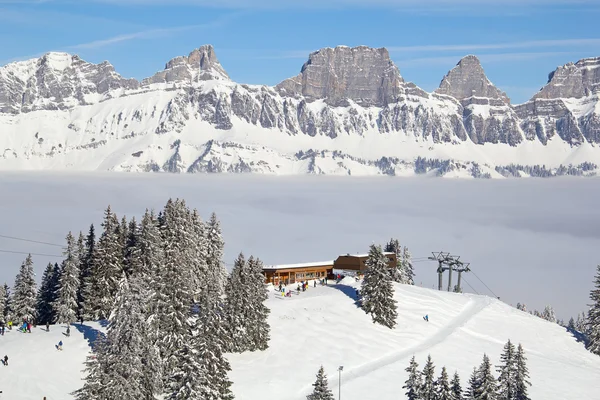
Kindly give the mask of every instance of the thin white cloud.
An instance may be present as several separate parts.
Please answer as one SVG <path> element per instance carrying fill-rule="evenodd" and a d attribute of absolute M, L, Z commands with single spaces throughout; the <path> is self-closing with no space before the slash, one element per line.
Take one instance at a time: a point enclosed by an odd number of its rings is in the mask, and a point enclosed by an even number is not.
<path fill-rule="evenodd" d="M 569 6 L 580 5 L 595 5 L 598 0 L 429 0 L 425 1 L 421 0 L 305 0 L 301 1 L 291 0 L 223 0 L 216 1 L 212 0 L 95 0 L 93 1 L 121 5 L 193 5 L 201 7 L 241 9 L 319 9 L 356 8 L 384 8 L 401 10 L 431 10 L 435 8 L 441 8 L 445 9 L 461 7 L 476 7 L 480 9 L 492 8 L 506 10 L 511 7 L 546 7 L 556 5 L 565 5 Z"/>
<path fill-rule="evenodd" d="M 573 47 L 596 46 L 600 46 L 600 38 L 581 38 L 579 39 L 540 40 L 500 43 L 469 44 L 431 45 L 403 46 L 395 46 L 387 47 L 390 52 L 433 52 L 456 51 L 506 50 L 507 49 L 523 49 L 549 47 Z"/>
<path fill-rule="evenodd" d="M 75 50 L 82 49 L 95 49 L 123 42 L 140 39 L 148 39 L 168 36 L 180 32 L 200 29 L 215 28 L 223 25 L 241 14 L 237 13 L 215 19 L 214 21 L 202 24 L 165 28 L 150 29 L 126 34 L 122 34 L 103 39 L 96 40 L 66 47 L 66 49 L 71 49 Z"/>
<path fill-rule="evenodd" d="M 557 56 L 559 55 L 572 54 L 572 52 L 529 52 L 525 53 L 508 53 L 486 54 L 477 55 L 481 62 L 485 63 L 506 62 L 537 59 Z M 455 64 L 465 55 L 451 55 L 453 56 L 431 57 L 426 57 L 398 60 L 393 61 L 400 67 L 409 67 L 429 65 L 442 65 Z"/>

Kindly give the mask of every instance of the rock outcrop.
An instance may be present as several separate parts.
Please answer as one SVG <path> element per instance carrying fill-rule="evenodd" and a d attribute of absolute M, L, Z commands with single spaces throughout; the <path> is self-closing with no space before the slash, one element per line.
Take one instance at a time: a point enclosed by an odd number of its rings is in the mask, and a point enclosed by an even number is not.
<path fill-rule="evenodd" d="M 210 80 L 230 80 L 229 76 L 219 62 L 212 45 L 204 45 L 194 50 L 187 56 L 179 56 L 169 61 L 166 65 L 164 70 L 157 73 L 153 76 L 142 81 L 142 85 L 146 85 L 155 83 L 196 82 Z"/>
<path fill-rule="evenodd" d="M 98 101 L 96 95 L 103 95 L 117 89 L 135 89 L 139 87 L 138 81 L 134 79 L 125 79 L 116 73 L 112 65 L 105 61 L 99 64 L 92 64 L 84 61 L 77 56 L 64 53 L 48 53 L 40 58 L 11 64 L 0 68 L 0 113 L 13 113 L 28 112 L 38 110 L 59 110 L 71 108 L 75 106 L 89 104 Z"/>
<path fill-rule="evenodd" d="M 310 54 L 308 60 L 303 66 L 299 75 L 281 82 L 276 88 L 282 96 L 302 97 L 309 101 L 324 99 L 326 103 L 332 106 L 345 106 L 349 98 L 361 106 L 377 106 L 381 107 L 397 101 L 401 94 L 403 81 L 399 71 L 390 58 L 387 49 L 383 48 L 376 49 L 363 46 L 351 48 L 343 46 L 339 46 L 335 48 L 325 48 Z"/>
<path fill-rule="evenodd" d="M 533 99 L 582 98 L 600 92 L 600 57 L 594 58 L 583 59 L 575 63 L 569 63 L 563 66 L 559 67 L 549 75 L 548 82 L 538 93 L 534 95 Z"/>

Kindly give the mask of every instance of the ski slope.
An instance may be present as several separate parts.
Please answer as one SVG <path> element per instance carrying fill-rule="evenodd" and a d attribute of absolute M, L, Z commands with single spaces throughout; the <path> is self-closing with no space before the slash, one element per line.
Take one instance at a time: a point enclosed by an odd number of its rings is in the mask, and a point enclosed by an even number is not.
<path fill-rule="evenodd" d="M 330 385 L 337 397 L 338 383 L 338 366 L 343 365 L 341 388 L 344 400 L 404 399 L 405 368 L 414 354 L 421 367 L 428 354 L 432 355 L 438 373 L 444 364 L 451 373 L 458 370 L 464 387 L 473 367 L 479 365 L 484 352 L 489 355 L 494 365 L 498 363 L 502 347 L 509 338 L 516 343 L 522 343 L 526 352 L 531 379 L 530 397 L 534 400 L 599 400 L 597 379 L 600 374 L 600 357 L 591 354 L 562 327 L 522 312 L 495 299 L 483 296 L 442 292 L 413 286 L 395 285 L 399 311 L 398 325 L 393 330 L 373 324 L 369 316 L 356 307 L 353 300 L 355 282 L 348 278 L 343 284 L 312 288 L 288 298 L 282 298 L 278 292 L 272 291 L 269 298 L 271 333 L 270 347 L 267 351 L 228 355 L 233 369 L 230 374 L 236 400 L 259 400 L 283 398 L 287 400 L 306 399 L 319 366 L 323 364 L 329 376 Z M 86 323 L 82 326 L 76 325 L 68 339 L 63 334 L 64 328 L 51 326 L 49 333 L 42 327 L 34 328 L 31 334 L 22 334 L 13 329 L 0 338 L 0 356 L 9 355 L 9 367 L 0 366 L 0 399 L 65 400 L 73 398 L 68 394 L 81 385 L 83 364 L 89 350 L 89 340 L 95 333 L 104 329 L 96 323 Z M 64 349 L 61 353 L 53 347 L 62 338 Z M 429 314 L 429 323 L 422 319 L 425 314 Z"/>

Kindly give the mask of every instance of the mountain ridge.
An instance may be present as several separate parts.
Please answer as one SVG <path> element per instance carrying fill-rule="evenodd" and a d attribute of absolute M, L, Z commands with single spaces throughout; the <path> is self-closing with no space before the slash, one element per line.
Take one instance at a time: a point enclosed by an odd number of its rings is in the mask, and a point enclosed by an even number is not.
<path fill-rule="evenodd" d="M 509 98 L 488 79 L 478 59 L 472 55 L 464 56 L 442 80 L 438 89 L 430 94 L 404 78 L 384 48 L 338 46 L 311 52 L 299 74 L 274 86 L 240 84 L 232 81 L 209 44 L 167 62 L 164 69 L 140 81 L 121 77 L 110 63 L 92 64 L 66 53 L 50 53 L 35 59 L 0 66 L 0 169 L 58 168 L 53 160 L 64 159 L 60 168 L 86 168 L 80 159 L 98 156 L 98 168 L 135 171 L 300 173 L 371 174 L 403 175 L 422 171 L 422 160 L 428 160 L 426 170 L 446 176 L 449 171 L 435 165 L 444 164 L 458 175 L 493 177 L 525 175 L 537 166 L 552 175 L 565 170 L 570 174 L 594 174 L 600 159 L 600 108 L 597 94 L 600 83 L 600 58 L 585 59 L 560 67 L 549 75 L 548 84 L 524 104 L 512 105 Z M 198 168 L 207 148 L 214 150 L 216 144 L 223 152 L 215 153 L 205 169 Z M 252 155 L 229 154 L 231 148 L 251 149 Z M 316 157 L 306 164 L 302 159 L 307 153 Z M 279 158 L 286 166 L 266 160 L 270 157 Z M 126 154 L 133 143 L 138 149 Z M 86 155 L 68 155 L 85 150 Z M 105 159 L 120 159 L 115 165 Z M 111 148 L 107 156 L 100 148 Z M 320 153 L 323 165 L 317 166 Z"/>

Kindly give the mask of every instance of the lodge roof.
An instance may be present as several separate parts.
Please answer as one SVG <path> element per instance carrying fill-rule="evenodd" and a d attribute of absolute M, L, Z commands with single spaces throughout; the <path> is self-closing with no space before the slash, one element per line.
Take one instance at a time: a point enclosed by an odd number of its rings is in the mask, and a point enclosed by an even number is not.
<path fill-rule="evenodd" d="M 364 258 L 369 256 L 369 254 L 352 254 L 346 253 L 348 254 L 343 254 L 339 256 L 342 257 L 351 257 Z M 392 252 L 383 252 L 384 255 L 393 255 L 396 253 Z"/>
<path fill-rule="evenodd" d="M 335 261 L 331 260 L 331 261 L 314 262 L 306 263 L 293 264 L 277 265 L 267 265 L 263 266 L 263 270 L 276 270 L 285 269 L 306 268 L 315 267 L 328 266 L 332 267 Z"/>

